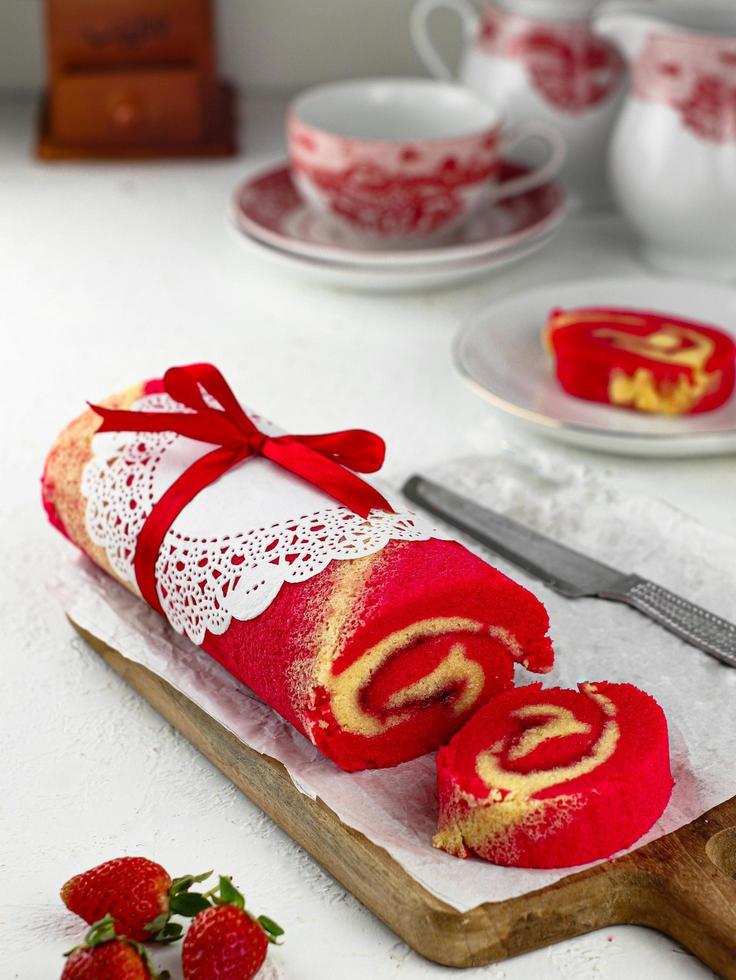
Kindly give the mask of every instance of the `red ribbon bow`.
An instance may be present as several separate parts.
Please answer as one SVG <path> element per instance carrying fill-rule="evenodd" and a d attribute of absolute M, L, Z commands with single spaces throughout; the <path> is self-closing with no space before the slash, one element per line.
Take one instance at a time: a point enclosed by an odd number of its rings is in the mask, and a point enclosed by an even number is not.
<path fill-rule="evenodd" d="M 180 512 L 198 493 L 246 458 L 260 455 L 319 488 L 359 515 L 366 517 L 374 507 L 391 512 L 393 508 L 377 490 L 351 472 L 371 473 L 381 468 L 385 454 L 385 444 L 379 436 L 366 430 L 355 429 L 320 435 L 287 435 L 271 437 L 261 432 L 241 407 L 219 370 L 210 363 L 169 368 L 163 380 L 165 390 L 175 401 L 193 409 L 195 413 L 130 411 L 111 409 L 90 404 L 91 409 L 103 419 L 98 432 L 122 431 L 141 432 L 172 431 L 191 439 L 213 444 L 217 447 L 197 460 L 177 478 L 154 506 L 138 536 L 134 561 L 135 574 L 142 596 L 156 611 L 163 612 L 156 591 L 155 564 L 166 533 Z M 208 392 L 223 408 L 212 408 L 204 399 L 202 390 Z"/>

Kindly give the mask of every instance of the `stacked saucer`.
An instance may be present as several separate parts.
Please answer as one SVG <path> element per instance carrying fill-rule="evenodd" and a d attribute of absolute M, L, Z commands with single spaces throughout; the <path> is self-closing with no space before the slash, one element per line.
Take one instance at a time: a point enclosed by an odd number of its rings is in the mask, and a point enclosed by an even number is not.
<path fill-rule="evenodd" d="M 288 166 L 281 164 L 246 179 L 236 191 L 233 201 L 233 221 L 243 237 L 267 259 L 324 283 L 353 288 L 395 290 L 438 288 L 489 274 L 536 251 L 550 241 L 565 216 L 565 198 L 561 187 L 555 182 L 486 205 L 449 238 L 434 244 L 397 249 L 365 240 L 306 204 L 294 185 Z M 526 173 L 528 169 L 517 163 L 502 161 L 500 183 Z"/>

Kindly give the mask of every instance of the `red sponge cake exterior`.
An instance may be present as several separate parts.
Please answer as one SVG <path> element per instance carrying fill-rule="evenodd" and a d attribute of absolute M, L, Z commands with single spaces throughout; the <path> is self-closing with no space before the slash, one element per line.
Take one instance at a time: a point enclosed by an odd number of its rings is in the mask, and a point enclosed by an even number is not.
<path fill-rule="evenodd" d="M 545 672 L 553 665 L 546 610 L 531 594 L 455 542 L 432 540 L 421 542 L 391 542 L 376 557 L 333 563 L 324 573 L 305 583 L 285 586 L 270 607 L 254 621 L 232 623 L 225 636 L 207 636 L 202 646 L 314 742 L 321 751 L 347 770 L 392 766 L 432 750 L 444 742 L 489 698 L 511 687 L 517 661 L 532 671 Z"/>
<path fill-rule="evenodd" d="M 667 806 L 672 790 L 667 723 L 663 711 L 652 697 L 630 684 L 582 683 L 578 690 L 544 689 L 539 683 L 508 691 L 489 701 L 437 755 L 440 821 L 433 845 L 459 857 L 476 856 L 500 865 L 539 868 L 571 867 L 604 858 L 635 843 L 653 824 Z"/>

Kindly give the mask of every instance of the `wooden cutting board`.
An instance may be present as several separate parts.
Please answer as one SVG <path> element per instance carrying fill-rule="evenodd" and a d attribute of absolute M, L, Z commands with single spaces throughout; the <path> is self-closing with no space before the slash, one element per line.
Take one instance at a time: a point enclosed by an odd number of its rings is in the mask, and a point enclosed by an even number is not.
<path fill-rule="evenodd" d="M 72 621 L 72 625 L 98 654 L 257 805 L 414 950 L 432 961 L 455 967 L 470 967 L 495 962 L 617 923 L 652 927 L 680 942 L 722 977 L 736 980 L 736 798 L 718 806 L 683 828 L 622 857 L 567 877 L 550 886 L 507 901 L 485 903 L 462 914 L 427 891 L 381 848 L 345 824 L 321 801 L 301 795 L 280 763 L 249 748 L 210 716 L 152 672 L 128 660 Z"/>

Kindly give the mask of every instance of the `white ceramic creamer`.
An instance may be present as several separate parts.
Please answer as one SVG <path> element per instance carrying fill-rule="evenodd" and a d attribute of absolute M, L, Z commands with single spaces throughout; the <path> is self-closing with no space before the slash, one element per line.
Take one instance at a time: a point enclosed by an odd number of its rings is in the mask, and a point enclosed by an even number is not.
<path fill-rule="evenodd" d="M 479 13 L 469 0 L 419 0 L 412 13 L 412 31 L 415 47 L 428 69 L 439 78 L 451 78 L 452 72 L 438 52 L 430 34 L 430 14 L 444 6 L 459 14 L 465 41 L 458 80 L 499 105 L 511 124 L 542 120 L 557 129 L 565 139 L 569 154 L 561 175 L 574 200 L 594 206 L 610 202 L 606 173 L 608 140 L 623 97 L 626 67 L 618 48 L 593 33 L 591 19 L 597 0 L 499 0 Z"/>

